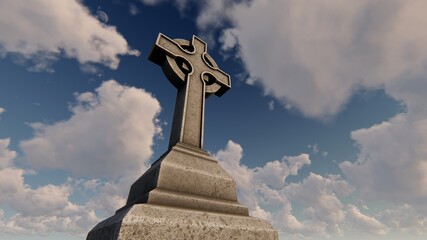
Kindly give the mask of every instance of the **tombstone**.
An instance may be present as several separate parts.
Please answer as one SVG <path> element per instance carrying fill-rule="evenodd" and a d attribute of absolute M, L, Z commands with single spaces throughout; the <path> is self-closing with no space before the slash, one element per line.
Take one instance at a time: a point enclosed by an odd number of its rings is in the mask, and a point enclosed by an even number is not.
<path fill-rule="evenodd" d="M 168 79 L 178 90 L 168 151 L 161 156 L 131 187 L 126 205 L 117 211 L 115 215 L 101 222 L 92 229 L 87 236 L 87 240 L 124 239 L 231 239 L 275 240 L 279 238 L 277 232 L 267 221 L 248 216 L 248 209 L 237 201 L 235 180 L 203 149 L 203 132 L 205 99 L 212 94 L 220 96 L 231 88 L 231 80 L 229 75 L 222 71 L 208 53 L 206 43 L 194 35 L 191 41 L 179 39 L 171 39 L 160 33 L 148 59 L 160 66 Z"/>

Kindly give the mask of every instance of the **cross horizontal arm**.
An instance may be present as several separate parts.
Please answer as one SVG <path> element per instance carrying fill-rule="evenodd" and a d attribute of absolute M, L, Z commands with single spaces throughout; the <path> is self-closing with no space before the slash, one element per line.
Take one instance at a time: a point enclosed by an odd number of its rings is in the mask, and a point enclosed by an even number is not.
<path fill-rule="evenodd" d="M 159 65 L 161 65 L 164 61 L 167 55 L 173 58 L 175 58 L 178 56 L 185 58 L 185 55 L 192 54 L 196 53 L 194 52 L 196 51 L 190 51 L 187 49 L 185 49 L 175 41 L 160 33 L 157 38 L 152 50 L 149 56 L 149 60 Z"/>

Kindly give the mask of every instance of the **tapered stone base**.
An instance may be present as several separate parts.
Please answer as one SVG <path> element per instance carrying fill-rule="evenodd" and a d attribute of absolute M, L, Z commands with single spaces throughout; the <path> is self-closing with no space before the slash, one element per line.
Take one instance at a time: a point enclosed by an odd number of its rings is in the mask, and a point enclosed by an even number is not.
<path fill-rule="evenodd" d="M 270 224 L 263 220 L 247 216 L 208 212 L 148 204 L 137 204 L 117 212 L 116 214 L 100 223 L 91 230 L 88 235 L 87 240 L 139 239 L 144 240 L 179 240 L 196 239 L 205 240 L 216 239 L 227 240 L 231 239 L 236 240 L 278 240 L 278 232 L 274 230 Z"/>
<path fill-rule="evenodd" d="M 219 165 L 217 161 L 204 151 L 184 144 L 177 144 L 162 156 L 133 184 L 130 190 L 127 203 L 123 208 L 127 208 L 134 204 L 149 203 L 149 204 L 206 211 L 240 215 L 248 215 L 248 209 L 237 201 L 235 180 Z"/>
<path fill-rule="evenodd" d="M 118 239 L 148 239 L 152 240 L 195 239 L 240 239 L 245 240 L 250 239 L 263 240 L 278 239 L 277 233 L 270 224 L 263 220 L 249 217 L 248 208 L 238 202 L 236 194 L 236 182 L 207 152 L 184 144 L 178 143 L 156 161 L 131 187 L 127 203 L 124 207 L 118 210 L 115 215 L 97 225 L 88 235 L 87 239 L 93 240 Z"/>

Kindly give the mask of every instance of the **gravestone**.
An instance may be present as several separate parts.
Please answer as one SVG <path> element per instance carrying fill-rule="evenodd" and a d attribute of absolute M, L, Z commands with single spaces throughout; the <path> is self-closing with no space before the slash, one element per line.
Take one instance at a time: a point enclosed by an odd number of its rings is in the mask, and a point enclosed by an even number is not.
<path fill-rule="evenodd" d="M 180 39 L 171 39 L 160 33 L 151 52 L 149 59 L 160 66 L 168 79 L 178 90 L 168 151 L 161 156 L 131 187 L 126 205 L 117 211 L 115 215 L 101 222 L 92 229 L 87 236 L 88 240 L 121 239 L 243 239 L 263 240 L 278 239 L 278 234 L 267 221 L 248 216 L 248 209 L 237 201 L 235 181 L 203 148 L 204 110 L 206 98 L 213 94 L 220 96 L 226 92 L 231 86 L 230 76 L 221 70 L 213 59 L 207 52 L 207 44 L 199 38 L 194 35 L 191 41 Z"/>

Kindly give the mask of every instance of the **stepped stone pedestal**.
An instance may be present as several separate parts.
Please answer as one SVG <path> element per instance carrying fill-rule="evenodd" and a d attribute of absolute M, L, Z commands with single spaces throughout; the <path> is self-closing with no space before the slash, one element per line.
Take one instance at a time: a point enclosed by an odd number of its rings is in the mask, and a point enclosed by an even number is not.
<path fill-rule="evenodd" d="M 112 239 L 220 239 L 247 239 L 261 240 L 278 239 L 277 233 L 270 224 L 263 220 L 248 216 L 248 208 L 238 203 L 236 196 L 236 186 L 235 182 L 208 153 L 182 144 L 177 144 L 152 165 L 150 169 L 133 184 L 129 195 L 127 205 L 117 211 L 115 215 L 101 222 L 90 231 L 87 240 Z"/>
<path fill-rule="evenodd" d="M 278 234 L 267 221 L 248 216 L 248 209 L 237 201 L 235 181 L 203 148 L 204 100 L 209 96 L 213 94 L 220 96 L 226 92 L 231 86 L 230 76 L 222 71 L 206 51 L 207 47 L 205 42 L 193 35 L 192 42 L 180 39 L 172 40 L 160 33 L 149 59 L 161 66 L 165 74 L 174 86 L 178 88 L 174 116 L 169 144 L 169 150 L 156 161 L 131 187 L 126 206 L 118 210 L 115 215 L 105 220 L 94 227 L 87 236 L 88 240 L 144 239 L 151 240 L 195 239 L 206 240 L 214 239 L 263 240 L 278 240 Z"/>

